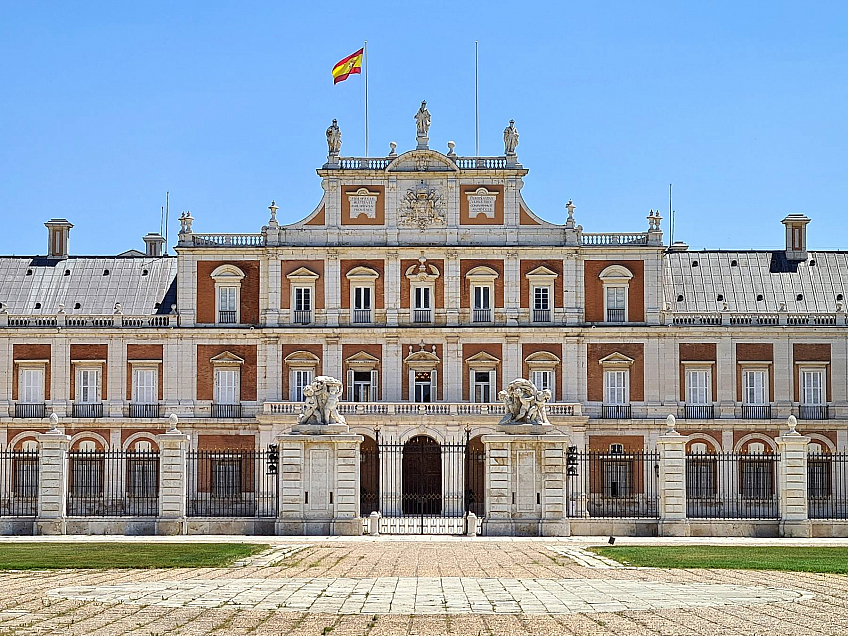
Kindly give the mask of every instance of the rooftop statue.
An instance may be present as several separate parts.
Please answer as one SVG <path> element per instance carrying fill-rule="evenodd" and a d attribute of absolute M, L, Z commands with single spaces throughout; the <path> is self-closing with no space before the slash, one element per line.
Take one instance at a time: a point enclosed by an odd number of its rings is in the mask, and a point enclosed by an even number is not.
<path fill-rule="evenodd" d="M 499 424 L 515 424 L 546 425 L 550 424 L 547 417 L 547 402 L 551 397 L 551 391 L 547 389 L 541 391 L 529 380 L 519 378 L 510 382 L 506 388 L 498 393 L 498 399 L 506 404 L 506 413 Z"/>
<path fill-rule="evenodd" d="M 337 120 L 333 118 L 331 126 L 327 128 L 326 135 L 328 146 L 328 153 L 331 155 L 338 155 L 342 144 L 340 128 L 337 124 Z"/>
<path fill-rule="evenodd" d="M 426 107 L 426 100 L 422 101 L 421 105 L 414 118 L 415 118 L 417 127 L 417 137 L 427 137 L 430 125 L 431 117 L 429 112 Z"/>
<path fill-rule="evenodd" d="M 317 376 L 309 385 L 303 388 L 304 404 L 303 412 L 298 416 L 298 424 L 306 425 L 311 424 L 325 425 L 340 424 L 346 424 L 345 418 L 337 411 L 342 391 L 342 383 L 338 379 L 328 376 Z"/>
<path fill-rule="evenodd" d="M 513 155 L 516 153 L 516 149 L 519 142 L 519 134 L 515 126 L 514 120 L 510 120 L 509 125 L 505 128 L 503 133 L 505 150 L 505 155 Z"/>

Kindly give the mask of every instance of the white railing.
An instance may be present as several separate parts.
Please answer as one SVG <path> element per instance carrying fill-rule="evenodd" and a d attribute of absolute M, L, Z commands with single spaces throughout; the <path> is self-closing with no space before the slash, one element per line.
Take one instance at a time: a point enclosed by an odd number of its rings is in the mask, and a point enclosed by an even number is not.
<path fill-rule="evenodd" d="M 456 157 L 454 160 L 455 165 L 461 169 L 501 169 L 509 167 L 506 157 Z"/>
<path fill-rule="evenodd" d="M 192 245 L 199 247 L 258 247 L 264 245 L 264 238 L 262 234 L 236 234 L 219 233 L 215 234 L 192 234 Z"/>
<path fill-rule="evenodd" d="M 787 324 L 792 325 L 812 325 L 817 326 L 822 325 L 826 326 L 830 325 L 845 324 L 844 315 L 840 321 L 836 313 L 810 313 L 806 314 L 788 314 L 787 319 Z"/>
<path fill-rule="evenodd" d="M 154 328 L 179 326 L 178 314 L 163 314 L 139 316 L 118 314 L 102 315 L 58 314 L 53 316 L 35 315 L 14 315 L 0 314 L 0 326 L 33 328 L 44 327 L 109 328 L 117 327 L 140 328 Z"/>
<path fill-rule="evenodd" d="M 778 325 L 801 326 L 832 326 L 848 324 L 846 314 L 840 313 L 815 312 L 807 313 L 764 312 L 666 312 L 672 325 L 691 326 L 725 325 L 742 326 L 774 326 Z"/>
<path fill-rule="evenodd" d="M 582 245 L 592 246 L 605 245 L 648 245 L 648 234 L 643 232 L 636 233 L 581 233 L 581 240 Z"/>
<path fill-rule="evenodd" d="M 364 170 L 383 170 L 391 163 L 392 159 L 386 158 L 343 157 L 345 158 L 339 158 L 339 165 L 341 169 Z"/>
<path fill-rule="evenodd" d="M 672 324 L 677 325 L 685 325 L 689 326 L 696 325 L 722 325 L 722 313 L 678 313 L 672 314 Z"/>
<path fill-rule="evenodd" d="M 768 326 L 780 324 L 780 319 L 778 314 L 774 313 L 730 313 L 730 325 L 764 325 Z"/>
<path fill-rule="evenodd" d="M 454 403 L 444 402 L 424 403 L 402 402 L 342 402 L 339 406 L 339 412 L 344 415 L 442 415 L 446 416 L 479 415 L 501 416 L 505 414 L 505 407 L 503 403 Z M 275 415 L 296 415 L 302 412 L 303 404 L 298 402 L 264 402 L 264 413 Z M 581 403 L 550 403 L 547 408 L 550 416 L 582 416 Z"/>

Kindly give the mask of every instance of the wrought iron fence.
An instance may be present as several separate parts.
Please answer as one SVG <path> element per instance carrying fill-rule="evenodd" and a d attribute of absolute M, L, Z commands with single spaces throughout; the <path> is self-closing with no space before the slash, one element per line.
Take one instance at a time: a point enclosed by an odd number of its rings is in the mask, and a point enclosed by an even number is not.
<path fill-rule="evenodd" d="M 808 516 L 812 519 L 848 519 L 848 453 L 809 453 L 807 460 L 808 481 L 807 485 L 808 501 Z"/>
<path fill-rule="evenodd" d="M 67 511 L 68 516 L 159 516 L 159 451 L 137 451 L 107 450 L 103 451 L 73 451 L 69 453 Z"/>
<path fill-rule="evenodd" d="M 395 534 L 462 534 L 466 532 L 467 513 L 472 512 L 480 519 L 485 515 L 485 451 L 483 445 L 469 439 L 466 433 L 466 439 L 460 442 L 440 444 L 426 436 L 416 436 L 404 443 L 378 441 L 364 446 L 360 452 L 360 513 L 365 517 L 375 510 L 381 514 L 380 532 Z"/>
<path fill-rule="evenodd" d="M 14 450 L 10 448 L 0 449 L 0 517 L 34 517 L 37 513 L 39 458 L 37 450 Z"/>
<path fill-rule="evenodd" d="M 472 314 L 472 322 L 478 323 L 479 322 L 492 322 L 492 309 L 473 309 Z"/>
<path fill-rule="evenodd" d="M 686 455 L 687 515 L 691 518 L 742 519 L 774 519 L 778 517 L 778 501 L 776 484 L 779 456 L 770 454 L 716 453 L 691 453 Z"/>
<path fill-rule="evenodd" d="M 219 318 L 218 322 L 221 324 L 236 324 L 236 310 L 218 310 Z"/>
<path fill-rule="evenodd" d="M 46 405 L 43 403 L 34 403 L 30 404 L 22 403 L 15 403 L 14 412 L 14 418 L 35 418 L 40 419 L 46 417 Z"/>
<path fill-rule="evenodd" d="M 625 310 L 623 309 L 607 308 L 607 322 L 625 322 Z"/>
<path fill-rule="evenodd" d="M 546 323 L 551 321 L 551 309 L 533 309 L 532 315 L 534 324 L 540 322 Z"/>
<path fill-rule="evenodd" d="M 103 403 L 83 403 L 75 402 L 72 406 L 72 416 L 78 418 L 103 418 Z"/>
<path fill-rule="evenodd" d="M 566 462 L 567 470 L 567 513 L 569 517 L 612 518 L 658 518 L 658 488 L 659 452 L 649 450 L 616 453 L 582 450 L 572 447 L 568 451 Z"/>
<path fill-rule="evenodd" d="M 430 323 L 432 320 L 432 311 L 429 309 L 413 309 L 413 322 L 418 323 Z"/>
<path fill-rule="evenodd" d="M 367 324 L 372 322 L 372 313 L 370 309 L 353 309 L 352 322 L 356 324 Z"/>
<path fill-rule="evenodd" d="M 187 495 L 186 514 L 192 517 L 277 517 L 279 484 L 278 477 L 278 453 L 276 445 L 272 445 L 266 450 L 192 450 L 187 453 Z"/>

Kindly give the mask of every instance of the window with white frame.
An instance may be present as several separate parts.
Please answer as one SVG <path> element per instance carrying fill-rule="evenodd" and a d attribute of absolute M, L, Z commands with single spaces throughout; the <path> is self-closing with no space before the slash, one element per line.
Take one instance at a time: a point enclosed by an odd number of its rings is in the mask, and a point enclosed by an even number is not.
<path fill-rule="evenodd" d="M 427 323 L 433 321 L 434 305 L 435 283 L 440 275 L 439 269 L 435 265 L 428 263 L 426 257 L 422 256 L 418 259 L 419 264 L 408 267 L 405 273 L 410 285 L 412 300 L 412 321 L 416 323 Z"/>
<path fill-rule="evenodd" d="M 485 351 L 481 351 L 466 359 L 469 376 L 469 397 L 472 402 L 479 403 L 488 403 L 493 401 L 497 392 L 496 369 L 500 362 L 497 357 Z"/>
<path fill-rule="evenodd" d="M 428 403 L 437 401 L 437 368 L 440 363 L 435 344 L 428 351 L 422 341 L 419 351 L 414 351 L 413 346 L 409 344 L 409 353 L 403 361 L 409 375 L 409 395 L 411 400 L 417 403 Z"/>
<path fill-rule="evenodd" d="M 629 370 L 625 369 L 610 369 L 604 371 L 604 405 L 617 406 L 629 404 Z"/>
<path fill-rule="evenodd" d="M 629 285 L 634 275 L 625 267 L 618 265 L 610 265 L 603 270 L 599 276 L 603 286 L 604 322 L 625 322 L 629 321 L 628 310 L 628 303 Z"/>
<path fill-rule="evenodd" d="M 556 401 L 556 390 L 555 372 L 557 367 L 560 363 L 560 359 L 554 354 L 548 351 L 537 351 L 527 356 L 524 361 L 528 369 L 531 382 L 540 390 L 549 390 L 551 394 L 550 402 Z"/>
<path fill-rule="evenodd" d="M 374 320 L 373 316 L 376 282 L 379 277 L 379 273 L 368 267 L 360 266 L 354 268 L 345 275 L 350 282 L 351 294 L 351 323 L 370 323 Z"/>
<path fill-rule="evenodd" d="M 101 375 L 102 369 L 99 367 L 78 367 L 76 370 L 76 399 L 79 403 L 88 404 L 101 403 Z"/>
<path fill-rule="evenodd" d="M 413 285 L 414 309 L 417 310 L 426 310 L 428 311 L 432 309 L 432 300 L 431 296 L 432 292 L 429 285 Z"/>
<path fill-rule="evenodd" d="M 44 402 L 45 370 L 43 365 L 41 366 L 20 366 L 19 371 L 19 375 L 18 396 L 19 402 L 26 404 L 39 404 Z"/>
<path fill-rule="evenodd" d="M 311 384 L 313 372 L 311 368 L 295 368 L 291 370 L 290 396 L 290 400 L 294 402 L 302 402 L 304 399 L 303 389 Z"/>
<path fill-rule="evenodd" d="M 133 402 L 137 404 L 154 404 L 158 402 L 158 369 L 154 367 L 137 366 L 133 365 Z"/>
<path fill-rule="evenodd" d="M 493 393 L 494 371 L 472 371 L 472 378 L 473 382 L 472 391 L 472 398 L 474 403 L 491 403 Z"/>
<path fill-rule="evenodd" d="M 710 369 L 702 367 L 700 368 L 690 368 L 686 369 L 686 401 L 687 405 L 700 406 L 711 404 L 711 380 Z"/>
<path fill-rule="evenodd" d="M 473 285 L 473 292 L 474 302 L 473 306 L 474 310 L 491 310 L 491 287 L 487 285 Z"/>
<path fill-rule="evenodd" d="M 378 370 L 368 370 L 368 371 L 348 369 L 348 389 L 347 393 L 350 401 L 357 402 L 371 402 L 379 400 L 377 391 L 378 379 Z"/>
<path fill-rule="evenodd" d="M 768 404 L 768 371 L 765 369 L 748 368 L 743 370 L 743 405 L 759 406 Z"/>
<path fill-rule="evenodd" d="M 550 390 L 553 397 L 554 388 L 553 375 L 553 371 L 548 369 L 542 369 L 540 370 L 535 370 L 531 371 L 531 382 L 540 390 Z"/>
<path fill-rule="evenodd" d="M 435 401 L 435 389 L 434 385 L 435 377 L 435 371 L 418 371 L 414 373 L 414 402 L 419 403 L 429 403 Z"/>
<path fill-rule="evenodd" d="M 491 322 L 493 319 L 493 305 L 494 287 L 498 274 L 495 270 L 485 266 L 479 266 L 472 269 L 465 275 L 470 285 L 472 317 L 472 322 Z"/>
<path fill-rule="evenodd" d="M 215 368 L 215 404 L 230 405 L 238 404 L 240 400 L 239 386 L 240 382 L 240 369 L 231 367 Z"/>
<path fill-rule="evenodd" d="M 537 286 L 533 288 L 533 307 L 535 311 L 549 311 L 551 307 L 551 289 L 547 286 Z"/>
<path fill-rule="evenodd" d="M 225 264 L 216 268 L 211 274 L 215 288 L 216 310 L 216 324 L 240 324 L 240 293 L 242 282 L 245 277 L 244 272 L 234 265 Z"/>
<path fill-rule="evenodd" d="M 319 275 L 305 267 L 300 267 L 286 275 L 290 285 L 291 323 L 296 324 L 311 324 L 314 319 L 313 315 L 315 308 L 315 290 Z"/>
<path fill-rule="evenodd" d="M 296 287 L 293 289 L 294 301 L 294 308 L 296 312 L 312 312 L 312 287 Z"/>
<path fill-rule="evenodd" d="M 316 375 L 318 375 L 317 371 L 320 360 L 318 356 L 309 351 L 302 350 L 296 351 L 286 356 L 285 363 L 288 375 L 288 400 L 295 402 L 301 402 L 304 400 L 303 389 L 311 383 Z"/>
<path fill-rule="evenodd" d="M 556 272 L 544 266 L 540 266 L 526 274 L 529 283 L 531 296 L 530 299 L 531 309 L 530 314 L 531 322 L 549 322 L 552 320 L 553 304 L 553 288 L 555 280 L 558 276 Z"/>
<path fill-rule="evenodd" d="M 801 368 L 799 372 L 800 380 L 800 392 L 801 404 L 808 406 L 820 406 L 826 404 L 825 393 L 825 370 L 820 368 Z"/>

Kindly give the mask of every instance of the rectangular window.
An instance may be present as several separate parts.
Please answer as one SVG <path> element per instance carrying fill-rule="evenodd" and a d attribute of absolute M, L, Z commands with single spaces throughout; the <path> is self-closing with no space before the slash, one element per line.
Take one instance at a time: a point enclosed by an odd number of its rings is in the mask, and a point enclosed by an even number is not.
<path fill-rule="evenodd" d="M 414 308 L 418 310 L 427 310 L 431 309 L 431 289 L 428 287 L 423 287 L 419 286 L 414 288 L 415 305 Z"/>
<path fill-rule="evenodd" d="M 100 383 L 101 371 L 98 367 L 88 369 L 78 369 L 77 378 L 77 391 L 78 401 L 82 403 L 89 404 L 99 403 L 101 399 Z"/>
<path fill-rule="evenodd" d="M 805 405 L 818 406 L 825 404 L 824 380 L 825 376 L 824 370 L 820 369 L 815 369 L 811 370 L 802 370 L 800 374 L 801 378 L 801 403 Z"/>
<path fill-rule="evenodd" d="M 546 311 L 550 309 L 550 287 L 534 287 L 534 309 L 538 311 Z"/>
<path fill-rule="evenodd" d="M 353 402 L 369 402 L 373 401 L 372 392 L 372 386 L 371 379 L 373 374 L 369 371 L 355 371 L 353 374 Z"/>
<path fill-rule="evenodd" d="M 20 370 L 19 401 L 26 404 L 38 404 L 44 402 L 44 370 L 41 368 L 23 368 Z"/>
<path fill-rule="evenodd" d="M 219 287 L 219 311 L 236 311 L 237 307 L 237 292 L 238 288 L 234 287 Z"/>
<path fill-rule="evenodd" d="M 487 403 L 491 402 L 492 389 L 491 384 L 491 378 L 492 372 L 488 371 L 475 371 L 473 374 L 473 401 L 477 403 Z"/>
<path fill-rule="evenodd" d="M 607 309 L 618 309 L 623 310 L 625 307 L 625 287 L 607 287 L 606 289 Z"/>
<path fill-rule="evenodd" d="M 551 370 L 535 370 L 531 372 L 531 382 L 540 390 L 550 390 L 552 395 L 551 401 L 554 401 L 553 394 L 554 394 L 553 373 Z"/>
<path fill-rule="evenodd" d="M 686 372 L 687 386 L 687 404 L 692 405 L 706 405 L 710 403 L 710 375 L 708 369 L 691 369 Z"/>
<path fill-rule="evenodd" d="M 309 287 L 296 287 L 294 291 L 295 311 L 311 311 L 312 307 L 311 296 L 312 289 Z"/>
<path fill-rule="evenodd" d="M 356 287 L 354 290 L 354 310 L 371 310 L 371 287 Z"/>
<path fill-rule="evenodd" d="M 292 371 L 292 378 L 290 392 L 290 400 L 296 402 L 301 402 L 304 400 L 303 393 L 303 389 L 311 383 L 312 379 L 312 371 L 307 369 L 296 369 Z"/>
<path fill-rule="evenodd" d="M 133 378 L 134 402 L 138 404 L 155 404 L 158 400 L 157 371 L 154 369 L 142 368 L 144 369 L 133 369 Z"/>
<path fill-rule="evenodd" d="M 625 370 L 609 370 L 604 372 L 604 403 L 607 405 L 625 405 L 629 403 L 629 399 L 627 383 L 628 372 Z"/>
<path fill-rule="evenodd" d="M 416 372 L 414 376 L 414 401 L 417 403 L 429 403 L 433 401 L 432 388 L 432 372 Z"/>
<path fill-rule="evenodd" d="M 743 394 L 744 403 L 748 405 L 765 405 L 767 402 L 767 372 L 764 370 L 745 370 L 743 374 L 744 386 L 744 396 Z"/>
<path fill-rule="evenodd" d="M 487 310 L 491 308 L 490 297 L 491 290 L 489 286 L 474 286 L 474 310 Z"/>
<path fill-rule="evenodd" d="M 216 404 L 239 404 L 239 371 L 236 369 L 216 369 Z"/>

